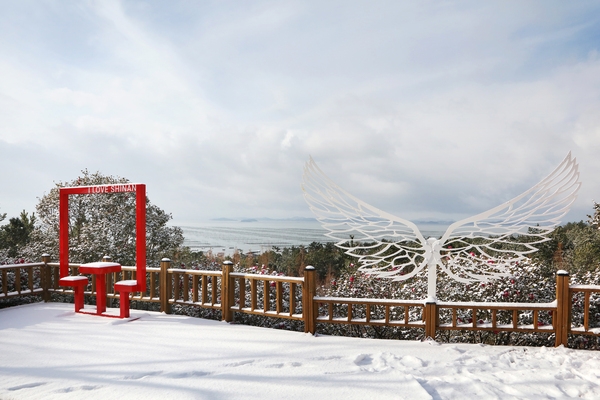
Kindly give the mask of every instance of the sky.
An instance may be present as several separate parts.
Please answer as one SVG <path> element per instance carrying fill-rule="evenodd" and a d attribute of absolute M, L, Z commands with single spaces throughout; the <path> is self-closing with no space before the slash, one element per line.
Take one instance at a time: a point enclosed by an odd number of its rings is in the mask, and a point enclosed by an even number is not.
<path fill-rule="evenodd" d="M 133 310 L 129 321 L 74 313 L 72 304 L 56 303 L 37 303 L 0 310 L 0 376 L 0 396 L 4 399 L 98 399 L 115 398 L 138 399 L 308 399 L 408 399 L 412 400 L 473 399 L 597 399 L 600 395 L 600 362 L 597 351 L 539 347 L 491 346 L 480 344 L 443 344 L 433 341 L 384 340 L 327 336 L 240 325 L 183 316 Z M 119 309 L 107 309 L 114 314 Z"/>
<path fill-rule="evenodd" d="M 32 213 L 39 199 L 59 182 L 72 181 L 85 169 L 146 184 L 150 201 L 173 215 L 173 224 L 189 224 L 213 218 L 312 217 L 300 187 L 305 162 L 311 157 L 334 182 L 369 204 L 405 219 L 452 221 L 482 212 L 514 197 L 546 177 L 570 151 L 579 160 L 582 188 L 565 221 L 585 220 L 600 197 L 600 54 L 600 3 L 593 1 L 566 2 L 556 1 L 433 1 L 411 2 L 385 1 L 125 1 L 0 1 L 0 156 L 4 167 L 0 177 L 0 212 L 16 217 L 22 209 Z"/>

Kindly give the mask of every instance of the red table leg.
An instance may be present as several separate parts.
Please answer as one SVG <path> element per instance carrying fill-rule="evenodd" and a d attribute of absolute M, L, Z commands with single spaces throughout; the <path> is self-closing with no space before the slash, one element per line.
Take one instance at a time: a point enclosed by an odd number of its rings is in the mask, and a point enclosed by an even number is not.
<path fill-rule="evenodd" d="M 97 314 L 101 314 L 106 311 L 106 274 L 96 274 L 96 296 Z"/>

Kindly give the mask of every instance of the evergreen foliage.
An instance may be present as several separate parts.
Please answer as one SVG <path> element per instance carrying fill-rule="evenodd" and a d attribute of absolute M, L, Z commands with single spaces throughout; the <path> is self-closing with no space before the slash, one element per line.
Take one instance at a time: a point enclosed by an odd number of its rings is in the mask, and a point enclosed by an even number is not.
<path fill-rule="evenodd" d="M 311 265 L 315 267 L 317 271 L 319 280 L 323 280 L 327 277 L 337 276 L 353 258 L 347 255 L 333 243 L 329 242 L 327 243 L 313 242 L 306 246 L 305 245 L 286 247 L 282 249 L 275 247 L 271 250 L 258 254 L 246 253 L 248 254 L 235 253 L 232 257 L 228 257 L 237 265 L 244 268 L 249 268 L 260 266 L 288 276 L 302 276 L 305 265 Z"/>
<path fill-rule="evenodd" d="M 592 227 L 596 229 L 600 229 L 600 203 L 594 202 L 593 208 L 594 210 L 594 215 L 588 215 L 588 222 Z"/>
<path fill-rule="evenodd" d="M 24 209 L 18 218 L 10 218 L 8 224 L 0 227 L 0 250 L 4 252 L 6 257 L 14 258 L 19 256 L 25 246 L 29 243 L 31 234 L 33 232 L 36 220 L 35 213 L 33 213 L 30 217 Z M 0 220 L 1 221 L 5 218 L 6 214 L 2 214 Z"/>
<path fill-rule="evenodd" d="M 594 228 L 593 225 L 581 221 L 568 223 L 555 229 L 550 236 L 551 240 L 539 245 L 539 251 L 532 255 L 532 259 L 540 263 L 550 266 L 555 270 L 563 269 L 573 273 L 582 273 L 595 270 L 600 266 L 600 230 Z"/>

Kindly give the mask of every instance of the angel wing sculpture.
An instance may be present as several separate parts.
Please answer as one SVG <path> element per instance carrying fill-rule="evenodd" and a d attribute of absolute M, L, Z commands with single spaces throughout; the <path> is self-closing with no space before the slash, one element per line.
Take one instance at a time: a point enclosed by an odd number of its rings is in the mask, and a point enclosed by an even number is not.
<path fill-rule="evenodd" d="M 428 297 L 436 300 L 436 289 L 437 267 L 459 282 L 485 281 L 508 275 L 508 266 L 519 262 L 538 249 L 534 245 L 550 240 L 548 235 L 559 223 L 575 200 L 580 186 L 577 161 L 569 153 L 557 168 L 539 183 L 520 195 L 492 209 L 451 224 L 440 239 L 431 238 L 425 239 L 414 223 L 387 213 L 360 200 L 338 186 L 325 175 L 311 158 L 305 165 L 302 186 L 304 197 L 310 208 L 324 228 L 328 231 L 327 236 L 336 240 L 336 246 L 345 250 L 346 254 L 357 257 L 360 265 L 359 270 L 375 276 L 398 280 L 406 280 L 416 275 L 427 266 L 428 270 Z"/>

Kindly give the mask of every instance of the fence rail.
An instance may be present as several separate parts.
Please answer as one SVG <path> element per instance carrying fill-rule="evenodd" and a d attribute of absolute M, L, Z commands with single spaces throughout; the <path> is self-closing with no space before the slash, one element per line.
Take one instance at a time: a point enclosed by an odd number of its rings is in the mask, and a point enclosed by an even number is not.
<path fill-rule="evenodd" d="M 572 320 L 569 326 L 569 333 L 573 334 L 592 335 L 600 335 L 600 326 L 594 327 L 590 327 L 592 318 L 591 311 L 591 297 L 596 294 L 600 294 L 600 285 L 569 285 L 569 297 L 572 306 L 574 296 L 578 294 L 583 294 L 584 299 L 583 302 L 583 320 L 581 326 L 573 327 Z"/>
<path fill-rule="evenodd" d="M 548 303 L 496 303 L 474 302 L 460 302 L 454 303 L 440 302 L 436 304 L 440 314 L 445 310 L 451 311 L 451 322 L 445 323 L 438 323 L 437 330 L 458 330 L 505 331 L 531 333 L 532 332 L 554 332 L 553 324 L 544 323 L 540 316 L 540 312 L 546 312 L 550 318 L 557 307 L 556 302 Z M 458 317 L 460 312 L 463 317 Z M 525 320 L 523 324 L 519 322 Z"/>
<path fill-rule="evenodd" d="M 12 265 L 0 265 L 2 285 L 2 291 L 0 294 L 0 299 L 30 295 L 44 295 L 44 272 L 45 262 L 39 263 L 27 263 Z M 9 277 L 9 271 L 15 272 Z M 8 286 L 10 282 L 12 285 Z"/>
<path fill-rule="evenodd" d="M 410 320 L 410 307 L 418 309 L 417 314 L 424 315 L 425 303 L 416 301 L 402 300 L 378 299 L 356 298 L 322 297 L 315 297 L 314 301 L 317 305 L 318 314 L 316 318 L 317 322 L 322 323 L 352 324 L 361 325 L 384 326 L 393 326 L 411 328 L 425 328 L 424 320 L 420 318 Z M 340 314 L 340 308 L 345 317 L 335 317 L 336 314 Z M 334 310 L 337 306 L 338 310 Z"/>
<path fill-rule="evenodd" d="M 230 310 L 234 312 L 275 317 L 294 320 L 303 320 L 301 305 L 296 300 L 296 295 L 304 282 L 303 278 L 277 276 L 228 272 L 233 289 L 233 293 L 236 293 L 235 300 L 236 305 L 231 305 Z M 248 300 L 246 294 L 250 295 Z"/>
<path fill-rule="evenodd" d="M 568 335 L 589 335 L 600 336 L 600 313 L 592 313 L 592 307 L 600 303 L 600 285 L 570 285 L 567 271 L 558 271 L 556 278 L 556 300 L 550 303 L 440 302 L 407 300 L 333 297 L 316 296 L 316 273 L 314 268 L 306 267 L 303 278 L 233 272 L 233 263 L 225 261 L 220 271 L 208 271 L 171 268 L 169 259 L 163 259 L 159 268 L 146 268 L 147 290 L 142 293 L 132 293 L 130 300 L 159 303 L 162 312 L 171 313 L 173 304 L 219 310 L 224 321 L 232 321 L 235 313 L 240 313 L 303 321 L 305 332 L 316 333 L 317 324 L 348 324 L 423 329 L 426 336 L 435 338 L 437 332 L 452 330 L 537 333 L 555 333 L 555 346 L 568 345 Z M 22 296 L 41 296 L 44 301 L 49 301 L 52 293 L 72 295 L 72 290 L 59 286 L 59 264 L 50 262 L 49 256 L 44 255 L 40 263 L 0 265 L 1 290 L 0 300 Z M 110 274 L 107 280 L 107 299 L 119 299 L 119 294 L 114 292 L 114 283 L 120 280 L 135 279 L 135 267 L 123 266 L 121 272 Z M 92 297 L 96 296 L 95 276 L 91 276 L 85 295 Z M 70 264 L 70 274 L 78 275 L 79 264 Z M 574 307 L 579 307 L 580 320 L 572 321 Z"/>

